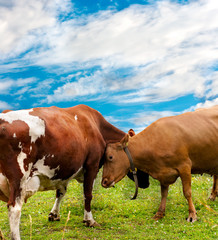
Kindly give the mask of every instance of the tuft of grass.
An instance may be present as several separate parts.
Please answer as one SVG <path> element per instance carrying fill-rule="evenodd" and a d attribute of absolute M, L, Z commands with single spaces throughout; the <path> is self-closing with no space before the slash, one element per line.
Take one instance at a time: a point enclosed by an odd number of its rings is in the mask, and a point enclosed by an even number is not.
<path fill-rule="evenodd" d="M 0 240 L 5 240 L 2 230 L 0 228 Z"/>
<path fill-rule="evenodd" d="M 67 193 L 62 203 L 61 210 L 61 222 L 48 222 L 48 215 L 52 207 L 55 200 L 55 191 L 39 192 L 29 199 L 27 203 L 23 205 L 21 221 L 21 240 L 38 239 L 48 240 L 67 239 L 84 239 L 97 240 L 126 239 L 130 240 L 135 239 L 157 240 L 196 239 L 218 239 L 218 211 L 217 200 L 213 202 L 208 200 L 212 186 L 212 177 L 205 175 L 193 175 L 192 180 L 192 191 L 193 199 L 198 215 L 198 221 L 193 223 L 188 223 L 185 219 L 188 215 L 188 207 L 187 202 L 183 195 L 181 182 L 179 178 L 176 183 L 170 186 L 166 209 L 166 216 L 162 219 L 155 222 L 152 218 L 159 206 L 161 196 L 159 182 L 150 177 L 150 187 L 147 189 L 139 189 L 139 193 L 136 200 L 130 200 L 134 192 L 134 183 L 126 177 L 113 188 L 107 189 L 102 188 L 100 184 L 101 180 L 101 171 L 97 178 L 93 192 L 92 211 L 95 220 L 102 226 L 97 228 L 88 228 L 82 223 L 84 210 L 83 195 L 83 186 L 75 181 L 70 182 Z M 6 203 L 0 202 L 0 222 L 1 230 L 7 240 L 10 236 L 7 210 Z"/>
<path fill-rule="evenodd" d="M 70 215 L 71 211 L 69 211 L 66 222 L 64 227 L 63 232 L 62 240 L 64 240 L 64 235 L 66 230 L 67 224 L 70 219 Z"/>

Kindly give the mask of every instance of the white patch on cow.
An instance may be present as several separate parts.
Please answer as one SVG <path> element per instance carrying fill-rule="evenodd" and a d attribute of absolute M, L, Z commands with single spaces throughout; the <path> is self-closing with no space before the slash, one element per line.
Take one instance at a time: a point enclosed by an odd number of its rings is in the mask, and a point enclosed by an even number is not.
<path fill-rule="evenodd" d="M 59 166 L 56 168 L 52 169 L 47 165 L 45 165 L 45 157 L 41 158 L 43 159 L 37 160 L 38 161 L 34 164 L 34 168 L 37 168 L 37 172 L 41 175 L 43 175 L 49 178 L 50 180 L 53 176 L 54 178 L 55 172 L 58 168 L 59 170 Z"/>
<path fill-rule="evenodd" d="M 37 116 L 30 115 L 30 111 L 31 112 L 34 110 L 32 109 L 28 110 L 25 110 L 13 111 L 6 113 L 4 113 L 0 114 L 0 119 L 2 119 L 10 123 L 10 124 L 14 121 L 20 120 L 21 121 L 25 122 L 29 127 L 29 135 L 31 138 L 31 142 L 33 142 L 33 143 L 40 137 L 45 135 L 45 122 Z"/>
<path fill-rule="evenodd" d="M 14 133 L 13 136 L 13 138 L 16 138 L 16 133 Z"/>
<path fill-rule="evenodd" d="M 27 157 L 27 154 L 23 152 L 22 153 L 22 149 L 17 158 L 17 161 L 19 165 L 20 169 L 24 176 L 25 173 L 24 164 L 24 159 L 28 158 Z"/>
<path fill-rule="evenodd" d="M 50 157 L 54 158 L 54 154 Z"/>
<path fill-rule="evenodd" d="M 89 212 L 88 213 L 85 209 L 84 211 L 84 220 L 85 222 L 89 221 L 90 222 L 90 226 L 92 226 L 95 222 L 95 220 L 94 219 L 91 211 Z"/>
<path fill-rule="evenodd" d="M 22 143 L 20 141 L 18 146 L 21 150 L 21 151 L 17 157 L 17 161 L 21 171 L 24 176 L 27 175 L 29 175 L 31 168 L 33 164 L 31 162 L 29 165 L 27 170 L 24 169 L 24 159 L 28 158 L 27 157 L 27 154 L 24 152 L 23 151 Z"/>
<path fill-rule="evenodd" d="M 74 118 L 77 122 L 78 119 L 78 116 L 76 114 Z"/>

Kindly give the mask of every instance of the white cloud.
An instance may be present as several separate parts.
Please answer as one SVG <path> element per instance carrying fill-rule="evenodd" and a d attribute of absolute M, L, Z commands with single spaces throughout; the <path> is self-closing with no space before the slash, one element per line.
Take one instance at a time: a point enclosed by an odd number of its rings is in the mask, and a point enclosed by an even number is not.
<path fill-rule="evenodd" d="M 104 67 L 114 66 L 118 67 L 127 65 L 136 66 L 158 61 L 171 57 L 175 58 L 179 55 L 183 55 L 185 59 L 190 59 L 190 54 L 192 63 L 198 63 L 202 60 L 217 58 L 217 51 L 216 47 L 218 44 L 215 37 L 217 35 L 218 17 L 217 13 L 218 7 L 218 3 L 212 0 L 201 0 L 185 5 L 176 4 L 165 1 L 160 1 L 153 5 L 134 5 L 119 12 L 109 11 L 103 11 L 93 15 L 86 16 L 61 23 L 52 28 L 47 36 L 47 40 L 50 48 L 47 52 L 43 52 L 38 61 L 44 64 L 74 62 L 88 62 L 92 61 L 92 65 L 99 64 Z"/>
<path fill-rule="evenodd" d="M 212 100 L 207 100 L 204 102 L 203 103 L 199 103 L 195 106 L 190 107 L 190 108 L 185 110 L 185 112 L 192 111 L 193 111 L 200 108 L 208 108 L 213 106 L 218 105 L 218 98 L 216 98 Z"/>
<path fill-rule="evenodd" d="M 140 113 L 135 115 L 134 117 L 130 119 L 131 122 L 138 126 L 142 126 L 145 127 L 149 125 L 153 122 L 161 118 L 171 116 L 178 115 L 179 113 L 180 112 L 164 111 L 148 111 L 146 112 Z"/>
<path fill-rule="evenodd" d="M 160 74 L 156 68 L 151 71 L 144 69 L 143 77 L 141 74 L 137 75 L 128 81 L 128 85 L 132 84 L 136 90 L 130 93 L 122 95 L 122 98 L 119 100 L 124 103 L 150 102 L 152 103 L 172 100 L 185 95 L 190 94 L 194 94 L 199 97 L 205 89 L 205 85 L 208 80 L 202 76 L 201 76 L 200 72 L 192 70 L 183 73 L 177 72 L 173 70 L 171 73 L 167 71 L 167 67 L 164 69 L 159 68 Z M 118 101 L 118 96 L 113 100 Z"/>
<path fill-rule="evenodd" d="M 106 116 L 105 117 L 107 120 L 116 126 L 120 127 L 121 126 L 122 126 L 122 130 L 126 132 L 126 134 L 131 127 L 137 134 L 143 130 L 152 123 L 161 118 L 170 116 L 174 116 L 182 113 L 183 112 L 164 111 L 146 111 L 144 110 L 140 112 L 139 113 L 139 109 L 137 113 L 133 112 L 127 119 L 122 117 Z"/>
<path fill-rule="evenodd" d="M 212 73 L 209 75 L 210 85 L 209 83 L 207 89 L 205 89 L 205 94 L 207 98 L 212 98 L 218 96 L 218 71 Z"/>
<path fill-rule="evenodd" d="M 3 94 L 7 94 L 9 90 L 13 85 L 13 81 L 9 79 L 5 79 L 4 81 L 0 81 L 0 93 Z"/>
<path fill-rule="evenodd" d="M 3 101 L 0 101 L 0 110 L 13 109 L 13 107 L 9 104 Z"/>
<path fill-rule="evenodd" d="M 22 94 L 26 92 L 30 89 L 31 84 L 37 81 L 38 80 L 34 77 L 30 78 L 23 79 L 25 78 L 20 78 L 16 80 L 10 79 L 11 78 L 0 79 L 0 93 L 6 95 L 10 94 L 10 90 L 12 89 L 16 89 L 16 90 L 13 94 L 13 95 L 17 95 Z"/>
<path fill-rule="evenodd" d="M 37 1 L 32 0 L 6 1 L 4 0 L 0 2 L 0 40 L 1 44 L 0 46 L 1 58 L 5 59 L 9 57 L 15 56 L 27 50 L 32 47 L 41 41 L 43 42 L 42 36 L 45 34 L 46 30 L 45 28 L 51 27 L 55 24 L 56 20 L 55 18 L 57 13 L 66 10 L 66 7 L 69 6 L 69 0 L 35 0 Z"/>
<path fill-rule="evenodd" d="M 0 0 L 0 6 L 5 7 L 11 7 L 13 5 L 14 1 L 15 0 Z"/>
<path fill-rule="evenodd" d="M 110 92 L 128 90 L 133 92 L 110 98 L 111 101 L 127 103 L 132 102 L 157 102 L 170 100 L 188 94 L 194 94 L 198 97 L 202 97 L 205 92 L 209 80 L 204 71 L 218 60 L 218 43 L 216 39 L 218 38 L 218 2 L 201 0 L 192 2 L 190 4 L 182 5 L 166 1 L 162 1 L 150 6 L 134 5 L 119 12 L 113 11 L 106 11 L 84 17 L 84 19 L 75 19 L 63 22 L 50 31 L 47 39 L 50 49 L 38 55 L 37 64 L 47 65 L 54 64 L 68 64 L 73 61 L 72 68 L 89 68 L 93 66 L 99 65 L 102 69 L 99 75 L 98 79 L 87 77 L 69 82 L 56 90 L 53 95 L 48 97 L 49 102 L 60 99 L 57 96 L 61 96 L 60 100 L 72 98 L 91 94 L 91 95 L 108 91 Z M 121 79 L 112 79 L 109 86 L 105 80 L 104 73 L 112 72 L 116 69 L 132 67 L 132 77 Z M 111 77 L 108 73 L 108 79 Z"/>
<path fill-rule="evenodd" d="M 193 94 L 197 97 L 205 97 L 210 98 L 216 96 L 218 90 L 216 73 L 211 79 L 211 74 L 214 70 L 208 68 L 218 60 L 218 1 L 206 0 L 192 1 L 188 4 L 184 5 L 173 3 L 169 1 L 158 1 L 150 5 L 133 5 L 121 11 L 109 10 L 85 16 L 78 16 L 60 21 L 58 17 L 59 13 L 65 14 L 73 12 L 73 6 L 70 0 L 57 0 L 53 1 L 39 0 L 35 1 L 22 0 L 8 2 L 5 8 L 5 0 L 0 10 L 0 38 L 1 44 L 0 49 L 2 53 L 1 58 L 9 59 L 17 54 L 34 47 L 18 61 L 8 65 L 8 72 L 15 67 L 20 67 L 32 64 L 39 65 L 48 68 L 53 65 L 58 66 L 54 71 L 63 67 L 67 69 L 66 71 L 90 69 L 96 66 L 100 66 L 97 71 L 90 70 L 86 75 L 75 76 L 60 82 L 56 90 L 46 98 L 47 103 L 62 101 L 67 101 L 81 97 L 89 96 L 89 99 L 103 98 L 109 95 L 108 101 L 119 103 L 158 102 L 167 101 L 189 94 Z M 117 76 L 114 72 L 120 69 L 131 68 L 129 76 L 124 78 Z M 7 72 L 6 67 L 1 65 L 0 69 Z"/>
<path fill-rule="evenodd" d="M 54 102 L 65 101 L 69 101 L 75 98 L 84 96 L 89 95 L 93 95 L 99 92 L 100 90 L 99 82 L 101 82 L 99 74 L 99 72 L 97 72 L 93 75 L 89 76 L 81 77 L 77 80 L 72 82 L 71 77 L 73 78 L 76 76 L 72 75 L 69 75 L 64 79 L 68 82 L 62 86 L 57 88 L 54 92 L 53 95 L 49 95 L 47 98 L 48 103 Z M 67 81 L 71 80 L 71 82 Z M 95 80 L 95 84 L 93 84 L 94 82 Z"/>

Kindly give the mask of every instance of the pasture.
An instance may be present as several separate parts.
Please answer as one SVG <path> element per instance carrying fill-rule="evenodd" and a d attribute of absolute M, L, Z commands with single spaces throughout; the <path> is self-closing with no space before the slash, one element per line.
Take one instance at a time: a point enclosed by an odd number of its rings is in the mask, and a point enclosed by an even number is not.
<path fill-rule="evenodd" d="M 198 221 L 193 223 L 188 223 L 185 219 L 188 215 L 188 206 L 182 192 L 182 188 L 180 179 L 174 184 L 170 186 L 166 209 L 166 217 L 157 222 L 152 219 L 158 208 L 160 201 L 160 189 L 159 182 L 150 178 L 150 187 L 147 189 L 139 189 L 139 193 L 136 200 L 130 200 L 134 192 L 134 183 L 126 177 L 113 188 L 105 189 L 100 185 L 102 173 L 101 170 L 97 177 L 93 193 L 92 210 L 94 218 L 101 226 L 97 228 L 86 228 L 82 222 L 84 209 L 83 204 L 83 189 L 81 184 L 74 180 L 70 184 L 66 195 L 63 201 L 61 209 L 61 222 L 48 222 L 48 215 L 53 205 L 55 198 L 55 191 L 43 192 L 39 192 L 29 199 L 27 203 L 23 207 L 21 219 L 21 240 L 31 240 L 41 239 L 45 240 L 78 239 L 102 240 L 111 239 L 144 239 L 148 240 L 183 239 L 218 239 L 218 207 L 217 200 L 214 202 L 207 200 L 212 187 L 212 177 L 205 175 L 202 176 L 198 175 L 192 175 L 192 189 L 193 199 L 198 215 Z M 5 239 L 9 239 L 9 225 L 7 215 L 7 208 L 5 203 L 0 202 L 0 227 Z"/>

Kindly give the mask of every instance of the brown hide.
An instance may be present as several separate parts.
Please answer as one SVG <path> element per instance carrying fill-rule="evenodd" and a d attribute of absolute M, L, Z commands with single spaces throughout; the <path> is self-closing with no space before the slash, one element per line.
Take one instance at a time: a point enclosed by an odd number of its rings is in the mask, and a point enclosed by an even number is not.
<path fill-rule="evenodd" d="M 207 109 L 203 109 L 193 112 L 187 113 L 172 117 L 163 118 L 153 123 L 143 131 L 131 138 L 126 135 L 121 142 L 108 145 L 106 151 L 106 161 L 104 165 L 103 173 L 102 186 L 107 187 L 112 186 L 123 178 L 129 170 L 129 165 L 127 157 L 123 150 L 127 143 L 136 167 L 147 173 L 154 178 L 160 181 L 161 185 L 162 201 L 155 218 L 156 219 L 163 217 L 165 210 L 165 203 L 169 185 L 175 182 L 178 177 L 181 177 L 184 194 L 189 204 L 189 216 L 188 221 L 196 221 L 196 212 L 191 197 L 191 173 L 208 173 L 212 175 L 218 175 L 218 106 Z M 214 189 L 218 189 L 215 185 Z"/>

